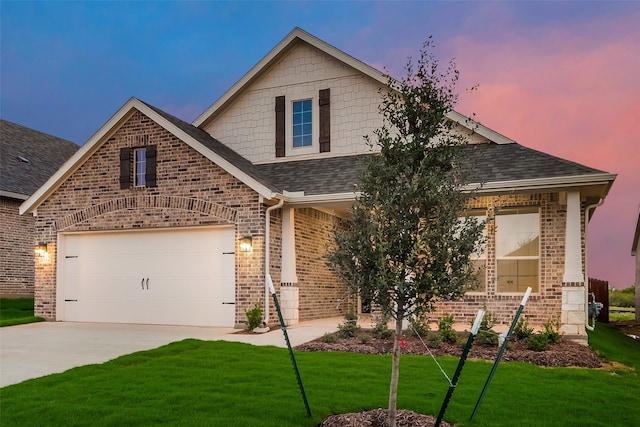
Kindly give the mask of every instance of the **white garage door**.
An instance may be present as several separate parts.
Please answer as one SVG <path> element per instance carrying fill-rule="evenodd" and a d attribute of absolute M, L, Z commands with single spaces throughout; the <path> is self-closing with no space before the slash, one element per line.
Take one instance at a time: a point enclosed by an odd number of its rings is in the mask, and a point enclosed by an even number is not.
<path fill-rule="evenodd" d="M 60 282 L 58 288 L 59 320 L 94 322 L 218 326 L 235 326 L 235 273 L 234 228 L 179 229 L 178 230 L 69 234 L 61 236 L 60 255 L 58 259 Z"/>

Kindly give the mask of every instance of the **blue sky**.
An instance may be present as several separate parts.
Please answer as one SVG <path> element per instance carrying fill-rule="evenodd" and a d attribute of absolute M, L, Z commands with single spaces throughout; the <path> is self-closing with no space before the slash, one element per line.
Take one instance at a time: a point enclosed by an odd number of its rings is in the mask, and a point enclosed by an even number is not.
<path fill-rule="evenodd" d="M 0 115 L 4 119 L 82 144 L 133 95 L 189 122 L 199 115 L 293 29 L 296 25 L 362 61 L 400 76 L 408 56 L 417 54 L 424 40 L 433 34 L 441 61 L 455 58 L 461 75 L 459 112 L 473 114 L 484 124 L 529 147 L 620 175 L 603 207 L 599 208 L 590 225 L 589 274 L 623 288 L 633 284 L 633 259 L 630 254 L 632 234 L 640 202 L 640 157 L 637 143 L 640 90 L 640 2 L 157 2 L 0 2 Z M 479 90 L 469 95 L 464 89 L 478 83 Z"/>

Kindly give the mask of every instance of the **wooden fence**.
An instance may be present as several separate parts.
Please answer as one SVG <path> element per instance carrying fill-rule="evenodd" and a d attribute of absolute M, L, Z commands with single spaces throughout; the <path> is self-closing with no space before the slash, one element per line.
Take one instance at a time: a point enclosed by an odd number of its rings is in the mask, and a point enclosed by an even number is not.
<path fill-rule="evenodd" d="M 609 323 L 609 285 L 608 281 L 605 281 L 592 278 L 589 278 L 589 301 L 592 301 L 591 293 L 595 293 L 595 301 L 603 304 L 603 306 L 598 317 L 597 316 L 597 321 L 605 323 Z"/>

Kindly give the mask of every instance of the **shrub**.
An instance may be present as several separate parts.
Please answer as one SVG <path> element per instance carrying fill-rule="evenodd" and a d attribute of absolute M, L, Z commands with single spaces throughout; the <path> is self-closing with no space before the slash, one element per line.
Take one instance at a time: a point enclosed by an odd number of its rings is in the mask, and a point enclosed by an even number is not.
<path fill-rule="evenodd" d="M 525 343 L 527 349 L 539 352 L 541 351 L 545 351 L 549 342 L 548 335 L 544 332 L 541 332 L 530 335 L 526 340 Z"/>
<path fill-rule="evenodd" d="M 478 334 L 478 339 L 481 343 L 489 345 L 497 345 L 499 341 L 497 332 L 492 328 L 495 326 L 497 319 L 496 315 L 492 312 L 487 310 L 485 306 L 485 314 L 481 322 Z"/>
<path fill-rule="evenodd" d="M 424 318 L 419 318 L 413 317 L 410 323 L 410 327 L 412 334 L 415 333 L 421 337 L 425 337 L 429 333 L 430 329 L 428 322 L 428 319 Z"/>
<path fill-rule="evenodd" d="M 513 334 L 517 339 L 521 340 L 525 340 L 530 337 L 533 333 L 533 328 L 529 327 L 529 322 L 527 318 L 523 316 L 518 321 L 514 329 Z"/>
<path fill-rule="evenodd" d="M 335 343 L 338 341 L 338 337 L 336 333 L 325 333 L 322 337 L 322 341 L 325 343 Z"/>
<path fill-rule="evenodd" d="M 439 333 L 441 340 L 445 342 L 455 343 L 457 340 L 457 336 L 456 332 L 453 328 L 454 323 L 455 323 L 454 319 L 452 315 L 446 315 L 438 320 Z"/>
<path fill-rule="evenodd" d="M 377 338 L 382 339 L 388 339 L 392 338 L 394 334 L 393 330 L 389 329 L 387 323 L 385 319 L 381 319 L 375 326 L 372 330 L 372 335 Z"/>
<path fill-rule="evenodd" d="M 247 329 L 252 330 L 260 326 L 262 318 L 262 309 L 260 301 L 255 303 L 253 308 L 245 311 L 247 319 Z"/>
<path fill-rule="evenodd" d="M 357 337 L 360 343 L 362 344 L 366 344 L 370 342 L 371 338 L 371 337 L 369 334 L 365 333 L 359 333 Z"/>
<path fill-rule="evenodd" d="M 339 337 L 344 338 L 348 338 L 355 337 L 360 330 L 360 328 L 355 321 L 346 321 L 345 323 L 338 325 L 338 331 L 337 333 Z"/>
<path fill-rule="evenodd" d="M 439 334 L 437 333 L 429 333 L 427 337 L 428 345 L 433 348 L 440 348 L 442 344 L 442 339 L 441 339 Z"/>
<path fill-rule="evenodd" d="M 561 325 L 560 321 L 557 319 L 554 320 L 550 318 L 545 322 L 544 327 L 544 332 L 547 336 L 549 343 L 557 343 L 561 339 L 562 335 L 560 331 Z"/>

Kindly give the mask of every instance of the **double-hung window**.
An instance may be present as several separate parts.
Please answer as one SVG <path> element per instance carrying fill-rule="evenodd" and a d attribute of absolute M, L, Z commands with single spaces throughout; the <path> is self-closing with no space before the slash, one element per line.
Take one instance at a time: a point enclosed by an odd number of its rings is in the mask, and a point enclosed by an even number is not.
<path fill-rule="evenodd" d="M 310 147 L 313 143 L 313 121 L 312 100 L 310 99 L 293 101 L 292 106 L 293 111 L 292 120 L 292 143 L 294 150 L 297 148 Z"/>
<path fill-rule="evenodd" d="M 540 219 L 539 208 L 532 208 L 506 209 L 500 211 L 496 218 L 496 257 L 497 291 L 504 293 L 516 292 L 523 293 L 529 286 L 536 293 L 539 289 Z"/>
<path fill-rule="evenodd" d="M 147 163 L 146 148 L 135 148 L 134 151 L 134 183 L 135 187 L 142 187 L 146 186 L 146 179 Z"/>

